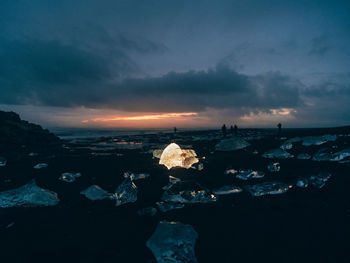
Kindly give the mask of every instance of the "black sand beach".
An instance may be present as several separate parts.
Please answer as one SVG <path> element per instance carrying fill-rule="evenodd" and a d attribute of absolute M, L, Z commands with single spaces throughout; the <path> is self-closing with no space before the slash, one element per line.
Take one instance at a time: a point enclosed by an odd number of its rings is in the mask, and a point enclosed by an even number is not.
<path fill-rule="evenodd" d="M 220 131 L 190 131 L 173 134 L 162 133 L 136 136 L 124 136 L 65 141 L 55 146 L 42 145 L 1 145 L 0 154 L 8 160 L 6 166 L 0 168 L 0 191 L 17 188 L 35 178 L 38 186 L 56 192 L 60 201 L 57 205 L 50 207 L 20 207 L 0 209 L 0 232 L 1 262 L 156 262 L 154 255 L 145 245 L 160 221 L 181 222 L 192 226 L 199 235 L 194 249 L 198 262 L 349 262 L 350 212 L 350 163 L 291 159 L 268 159 L 261 157 L 264 152 L 279 147 L 287 139 L 301 136 L 337 134 L 337 141 L 329 141 L 319 146 L 304 146 L 296 142 L 288 152 L 295 156 L 299 153 L 308 153 L 312 155 L 321 148 L 328 147 L 339 150 L 350 147 L 350 129 L 346 127 L 342 129 L 284 129 L 280 139 L 274 129 L 241 129 L 239 135 L 252 145 L 240 150 L 225 152 L 215 151 L 215 145 L 222 139 Z M 184 208 L 165 212 L 158 211 L 155 215 L 139 215 L 138 210 L 148 207 L 156 207 L 155 203 L 160 200 L 170 175 L 185 181 L 193 181 L 210 190 L 226 185 L 236 185 L 244 190 L 240 193 L 221 196 L 215 203 L 186 204 Z M 91 201 L 79 193 L 91 185 L 97 185 L 112 194 L 124 179 L 123 174 L 128 171 L 135 173 L 149 173 L 149 177 L 135 182 L 138 189 L 137 202 L 117 206 L 113 200 Z M 204 170 L 178 168 L 168 169 L 159 163 L 159 159 L 153 158 L 152 150 L 162 148 L 175 141 L 180 147 L 194 149 L 203 166 Z M 294 186 L 285 193 L 276 195 L 253 196 L 247 191 L 246 186 L 269 181 L 283 182 Z M 323 188 L 312 187 L 302 188 L 296 187 L 296 180 L 327 171 L 332 175 Z M 263 178 L 244 181 L 223 173 L 229 168 L 258 170 L 266 173 Z M 80 172 L 81 176 L 71 183 L 58 180 L 63 172 Z M 267 166 L 272 161 L 279 161 L 281 169 L 278 173 L 269 172 Z M 32 167 L 39 163 L 48 163 L 47 168 L 38 169 Z M 27 156 L 31 152 L 36 152 L 36 156 Z"/>

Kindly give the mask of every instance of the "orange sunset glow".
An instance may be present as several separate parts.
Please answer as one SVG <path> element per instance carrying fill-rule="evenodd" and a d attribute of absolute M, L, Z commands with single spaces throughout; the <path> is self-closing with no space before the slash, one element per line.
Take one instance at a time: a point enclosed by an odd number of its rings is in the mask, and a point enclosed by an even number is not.
<path fill-rule="evenodd" d="M 186 125 L 186 123 L 191 123 L 195 119 L 200 119 L 198 113 L 194 112 L 185 112 L 181 113 L 162 113 L 144 114 L 140 114 L 131 116 L 113 115 L 109 115 L 101 117 L 97 117 L 89 119 L 85 119 L 81 121 L 82 124 L 89 125 L 101 125 L 105 127 L 121 127 L 125 126 L 150 127 L 166 127 L 174 125 Z"/>

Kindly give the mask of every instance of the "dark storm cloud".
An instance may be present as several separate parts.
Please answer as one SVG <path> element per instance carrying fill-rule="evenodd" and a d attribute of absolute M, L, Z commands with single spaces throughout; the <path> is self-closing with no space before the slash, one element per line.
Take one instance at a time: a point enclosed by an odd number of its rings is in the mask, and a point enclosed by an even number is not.
<path fill-rule="evenodd" d="M 234 1 L 186 0 L 170 1 L 70 0 L 53 1 L 3 0 L 0 4 L 0 26 L 1 30 L 0 47 L 0 103 L 11 104 L 30 104 L 67 107 L 78 106 L 119 109 L 131 111 L 203 111 L 208 108 L 224 109 L 229 108 L 242 115 L 281 107 L 297 109 L 302 119 L 334 116 L 339 112 L 338 108 L 350 110 L 346 99 L 350 81 L 346 70 L 350 67 L 349 36 L 350 20 L 350 1 L 316 1 L 295 0 L 291 1 L 261 0 Z M 348 118 L 344 111 L 339 118 Z M 217 68 L 209 69 L 218 64 Z"/>
<path fill-rule="evenodd" d="M 277 72 L 251 76 L 237 73 L 224 64 L 219 64 L 216 68 L 205 71 L 190 71 L 182 73 L 171 72 L 161 77 L 133 78 L 115 79 L 116 74 L 128 68 L 126 64 L 131 63 L 126 55 L 121 55 L 118 62 L 123 64 L 117 69 L 109 64 L 104 60 L 88 52 L 69 46 L 63 46 L 56 42 L 30 42 L 11 42 L 6 48 L 6 52 L 1 55 L 3 60 L 0 76 L 3 92 L 0 103 L 18 104 L 31 103 L 48 106 L 78 106 L 119 109 L 130 111 L 157 111 L 161 112 L 178 111 L 202 111 L 209 107 L 220 108 L 235 108 L 246 107 L 258 109 L 281 107 L 294 107 L 301 103 L 299 96 L 300 83 Z"/>

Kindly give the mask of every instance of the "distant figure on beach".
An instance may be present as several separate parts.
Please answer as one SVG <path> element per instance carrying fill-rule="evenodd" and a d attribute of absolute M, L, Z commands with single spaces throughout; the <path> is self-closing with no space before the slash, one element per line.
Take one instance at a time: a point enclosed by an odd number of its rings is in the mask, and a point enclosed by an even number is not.
<path fill-rule="evenodd" d="M 233 134 L 234 133 L 234 129 L 232 125 L 230 127 L 230 133 Z"/>
<path fill-rule="evenodd" d="M 278 134 L 280 137 L 281 133 L 281 130 L 282 124 L 280 123 L 279 122 L 277 126 L 278 128 Z"/>
<path fill-rule="evenodd" d="M 235 123 L 234 128 L 234 135 L 237 136 L 238 134 L 238 127 Z"/>
<path fill-rule="evenodd" d="M 226 137 L 227 131 L 226 125 L 224 123 L 221 129 L 224 137 Z"/>
<path fill-rule="evenodd" d="M 175 126 L 174 128 L 174 133 L 178 132 L 177 131 L 177 128 Z"/>

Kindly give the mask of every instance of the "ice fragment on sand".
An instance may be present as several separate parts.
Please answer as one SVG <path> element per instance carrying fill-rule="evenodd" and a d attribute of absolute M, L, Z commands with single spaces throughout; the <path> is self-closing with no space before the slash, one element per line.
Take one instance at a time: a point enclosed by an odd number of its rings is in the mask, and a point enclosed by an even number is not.
<path fill-rule="evenodd" d="M 226 139 L 225 139 L 219 142 L 215 147 L 216 151 L 232 151 L 242 149 L 247 147 L 251 144 L 249 143 L 243 139 L 236 137 L 232 137 L 234 138 Z"/>
<path fill-rule="evenodd" d="M 194 263 L 198 262 L 196 258 L 194 249 L 196 240 L 198 237 L 198 235 L 191 225 L 188 225 L 177 222 L 167 222 L 161 221 L 158 225 L 155 231 L 146 243 L 146 245 L 152 252 L 156 259 L 158 263 Z"/>
<path fill-rule="evenodd" d="M 325 183 L 328 181 L 331 176 L 331 174 L 327 172 L 320 172 L 318 175 L 310 176 L 309 180 L 308 180 L 311 185 L 317 188 L 321 188 L 324 187 Z"/>
<path fill-rule="evenodd" d="M 35 169 L 40 169 L 45 168 L 49 165 L 45 163 L 40 163 L 34 166 Z"/>
<path fill-rule="evenodd" d="M 159 164 L 165 165 L 169 170 L 174 167 L 182 167 L 187 169 L 191 167 L 191 166 L 199 161 L 196 154 L 194 150 L 182 150 L 177 144 L 173 143 L 170 143 L 164 150 L 160 158 Z"/>
<path fill-rule="evenodd" d="M 125 178 L 124 180 L 117 188 L 114 195 L 116 200 L 116 206 L 119 206 L 128 203 L 132 203 L 137 201 L 137 188 L 136 186 L 130 178 L 128 177 L 129 178 Z"/>
<path fill-rule="evenodd" d="M 228 185 L 229 186 L 223 186 L 219 188 L 213 190 L 213 193 L 217 195 L 224 195 L 238 193 L 242 192 L 242 189 L 240 187 Z"/>
<path fill-rule="evenodd" d="M 266 152 L 262 155 L 264 158 L 268 158 L 273 159 L 273 158 L 282 159 L 291 158 L 295 157 L 291 154 L 279 148 L 275 149 L 273 149 Z"/>
<path fill-rule="evenodd" d="M 59 179 L 62 181 L 70 183 L 74 182 L 77 178 L 81 176 L 81 173 L 75 173 L 65 172 L 67 173 L 62 173 L 62 174 Z"/>
<path fill-rule="evenodd" d="M 28 184 L 15 189 L 0 192 L 0 207 L 3 208 L 13 207 L 30 206 L 53 206 L 58 204 L 59 200 L 56 193 L 52 191 L 37 186 L 35 180 L 31 180 Z"/>
<path fill-rule="evenodd" d="M 311 136 L 303 137 L 302 140 L 303 140 L 302 145 L 304 146 L 321 145 L 329 141 L 336 141 L 337 137 L 336 135 L 325 135 L 321 136 Z"/>
<path fill-rule="evenodd" d="M 161 200 L 167 202 L 190 203 L 203 203 L 214 202 L 218 200 L 218 197 L 213 194 L 209 193 L 205 190 L 185 190 L 177 193 L 174 193 L 164 192 L 162 196 Z"/>
<path fill-rule="evenodd" d="M 87 198 L 94 201 L 96 200 L 113 199 L 113 195 L 104 190 L 100 187 L 97 185 L 94 185 L 90 186 L 84 190 L 79 193 L 83 195 Z"/>
<path fill-rule="evenodd" d="M 238 173 L 238 171 L 234 169 L 228 169 L 223 173 L 226 175 L 232 175 Z"/>
<path fill-rule="evenodd" d="M 297 180 L 296 186 L 301 188 L 305 188 L 308 187 L 309 183 L 308 179 L 306 178 L 301 178 Z"/>
<path fill-rule="evenodd" d="M 293 145 L 291 142 L 286 142 L 284 143 L 279 147 L 283 150 L 288 150 L 292 149 Z"/>
<path fill-rule="evenodd" d="M 240 170 L 238 174 L 237 173 L 236 178 L 243 180 L 254 179 L 261 178 L 265 176 L 265 173 L 260 171 L 246 170 Z"/>
<path fill-rule="evenodd" d="M 134 174 L 136 173 L 125 172 L 123 175 L 124 178 L 129 178 L 133 181 L 137 181 L 136 180 L 148 178 L 150 175 L 151 174 L 144 173 Z"/>
<path fill-rule="evenodd" d="M 278 182 L 266 182 L 261 184 L 251 185 L 247 186 L 247 190 L 252 194 L 250 195 L 254 196 L 272 195 L 281 194 L 286 192 L 293 186 L 284 183 Z"/>
<path fill-rule="evenodd" d="M 344 149 L 344 150 L 333 153 L 332 153 L 331 149 L 327 148 L 323 148 L 314 154 L 312 160 L 317 161 L 341 161 L 346 158 L 350 156 L 350 148 Z"/>
<path fill-rule="evenodd" d="M 311 159 L 311 156 L 309 154 L 305 153 L 302 153 L 297 155 L 297 159 L 304 160 Z"/>
<path fill-rule="evenodd" d="M 0 168 L 2 166 L 6 166 L 7 160 L 5 158 L 0 156 Z"/>
<path fill-rule="evenodd" d="M 268 166 L 268 170 L 271 172 L 279 172 L 280 170 L 280 163 L 276 162 L 272 163 L 271 162 Z"/>

